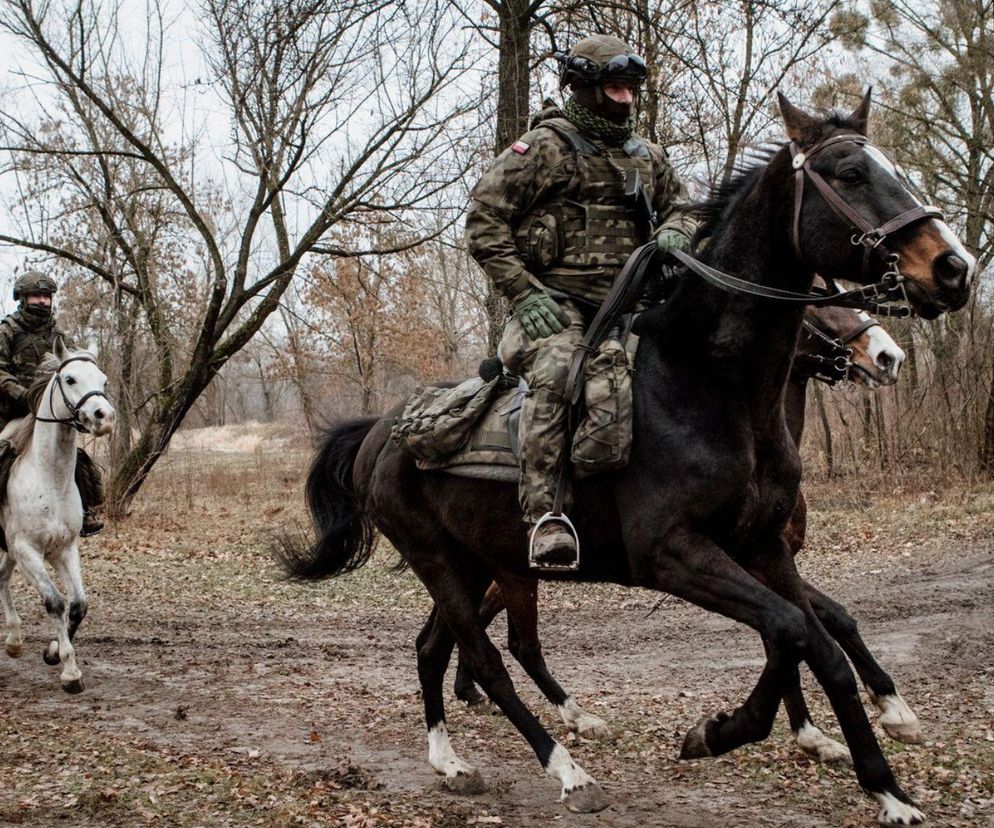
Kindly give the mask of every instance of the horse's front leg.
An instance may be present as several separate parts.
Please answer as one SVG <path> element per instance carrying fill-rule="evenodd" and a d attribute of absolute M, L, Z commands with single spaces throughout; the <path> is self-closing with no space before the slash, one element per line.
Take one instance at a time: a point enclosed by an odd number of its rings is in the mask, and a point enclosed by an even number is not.
<path fill-rule="evenodd" d="M 23 647 L 23 638 L 22 623 L 14 605 L 10 585 L 11 577 L 16 565 L 12 555 L 5 551 L 0 554 L 0 602 L 3 608 L 7 633 L 5 641 L 5 649 L 8 655 L 15 658 L 21 655 Z"/>
<path fill-rule="evenodd" d="M 88 610 L 88 601 L 82 580 L 80 553 L 77 546 L 74 542 L 63 554 L 54 561 L 54 566 L 69 595 L 68 620 L 67 630 L 70 642 L 74 640 L 75 635 Z"/>
<path fill-rule="evenodd" d="M 905 743 L 918 744 L 924 740 L 918 717 L 899 694 L 892 679 L 873 657 L 859 634 L 857 622 L 841 605 L 821 592 L 809 583 L 805 583 L 807 597 L 821 622 L 850 658 L 873 703 L 881 712 L 879 723 L 891 738 Z"/>
<path fill-rule="evenodd" d="M 26 579 L 41 594 L 46 610 L 56 627 L 56 641 L 46 649 L 43 655 L 47 663 L 55 663 L 51 659 L 55 654 L 64 666 L 59 680 L 64 691 L 70 693 L 80 693 L 83 688 L 81 673 L 77 665 L 74 650 L 70 638 L 66 616 L 66 601 L 47 573 L 42 555 L 29 544 L 25 542 L 16 543 L 14 553 L 24 572 Z M 78 551 L 76 557 L 76 565 L 78 570 Z"/>
<path fill-rule="evenodd" d="M 752 626 L 761 634 L 768 647 L 768 659 L 756 687 L 744 703 L 731 714 L 717 713 L 707 718 L 686 735 L 681 757 L 694 758 L 718 755 L 750 741 L 765 739 L 769 734 L 783 695 L 799 682 L 798 663 L 804 657 L 829 698 L 852 752 L 858 782 L 882 807 L 877 819 L 884 825 L 919 824 L 925 817 L 898 785 L 874 735 L 859 698 L 855 679 L 842 652 L 834 643 L 804 598 L 804 585 L 793 564 L 793 559 L 783 538 L 771 540 L 770 553 L 752 570 L 762 577 L 763 583 L 736 563 L 710 539 L 685 527 L 676 527 L 669 532 L 653 558 L 639 560 L 638 581 L 645 583 L 652 564 L 653 585 L 691 602 Z"/>

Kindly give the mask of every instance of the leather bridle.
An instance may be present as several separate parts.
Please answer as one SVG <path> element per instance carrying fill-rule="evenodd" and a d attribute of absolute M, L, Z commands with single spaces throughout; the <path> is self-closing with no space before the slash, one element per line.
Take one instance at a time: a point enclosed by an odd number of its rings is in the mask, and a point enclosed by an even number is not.
<path fill-rule="evenodd" d="M 70 413 L 70 418 L 46 418 L 35 414 L 35 420 L 40 422 L 53 423 L 71 426 L 81 433 L 85 433 L 86 429 L 79 420 L 79 413 L 82 406 L 88 399 L 98 396 L 108 399 L 105 392 L 101 390 L 90 391 L 83 395 L 75 405 L 69 400 L 62 384 L 61 372 L 68 364 L 78 361 L 83 361 L 97 364 L 91 356 L 77 355 L 68 358 L 61 363 L 54 374 L 54 381 L 50 386 L 49 401 L 50 411 L 54 414 L 54 398 L 55 388 L 58 387 L 64 404 Z"/>
<path fill-rule="evenodd" d="M 872 327 L 880 325 L 875 319 L 862 320 L 845 333 L 835 337 L 831 336 L 806 319 L 802 322 L 802 335 L 825 342 L 829 355 L 796 352 L 792 368 L 794 372 L 803 377 L 822 381 L 831 386 L 848 378 L 852 368 L 856 367 L 852 359 L 853 351 L 848 345 Z"/>
<path fill-rule="evenodd" d="M 861 309 L 883 316 L 910 316 L 910 308 L 905 305 L 895 309 L 887 304 L 897 301 L 907 302 L 903 276 L 900 271 L 898 254 L 888 250 L 884 243 L 888 236 L 914 223 L 929 218 L 942 218 L 941 212 L 934 206 L 919 205 L 875 226 L 841 197 L 810 164 L 811 159 L 826 148 L 844 143 L 867 146 L 870 142 L 862 135 L 847 134 L 832 136 L 802 152 L 793 141 L 788 145 L 795 173 L 792 242 L 796 256 L 803 261 L 800 231 L 805 182 L 809 179 L 831 209 L 855 229 L 850 242 L 865 249 L 860 275 L 866 275 L 874 252 L 883 258 L 889 267 L 879 281 L 852 290 L 837 292 L 835 285 L 829 284 L 826 289 L 803 293 L 765 286 L 729 275 L 705 264 L 688 254 L 675 249 L 668 252 L 695 273 L 714 285 L 732 293 L 790 303 L 818 306 L 829 305 Z"/>

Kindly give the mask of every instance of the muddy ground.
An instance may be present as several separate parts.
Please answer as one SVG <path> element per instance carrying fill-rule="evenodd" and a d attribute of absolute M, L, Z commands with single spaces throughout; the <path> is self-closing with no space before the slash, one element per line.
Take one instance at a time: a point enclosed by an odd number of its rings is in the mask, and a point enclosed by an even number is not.
<path fill-rule="evenodd" d="M 268 531 L 298 518 L 302 454 L 217 456 L 173 453 L 157 471 L 128 520 L 83 543 L 91 610 L 76 640 L 87 689 L 68 697 L 39 655 L 50 634 L 38 598 L 17 578 L 16 598 L 26 627 L 26 653 L 17 661 L 0 654 L 0 824 L 102 826 L 346 825 L 779 826 L 870 826 L 877 808 L 860 792 L 850 770 L 816 766 L 790 744 L 782 716 L 770 740 L 715 761 L 677 762 L 681 736 L 701 715 L 739 703 L 759 675 L 763 650 L 752 632 L 672 599 L 645 592 L 608 587 L 543 587 L 543 637 L 552 668 L 582 705 L 610 722 L 613 738 L 583 741 L 568 733 L 516 664 L 510 667 L 523 697 L 606 789 L 613 805 L 599 815 L 570 815 L 557 802 L 557 785 L 544 776 L 526 744 L 502 717 L 469 712 L 449 696 L 449 725 L 457 752 L 480 767 L 491 789 L 478 797 L 457 797 L 444 790 L 428 765 L 412 643 L 429 603 L 414 576 L 389 570 L 395 555 L 383 547 L 366 570 L 312 588 L 283 583 L 266 553 Z M 855 611 L 866 639 L 922 720 L 927 742 L 908 747 L 880 737 L 899 779 L 937 826 L 994 825 L 994 489 L 959 486 L 937 491 L 884 491 L 872 497 L 848 498 L 844 483 L 813 485 L 809 547 L 800 566 L 809 577 Z M 809 695 L 819 723 L 839 735 L 819 695 Z"/>

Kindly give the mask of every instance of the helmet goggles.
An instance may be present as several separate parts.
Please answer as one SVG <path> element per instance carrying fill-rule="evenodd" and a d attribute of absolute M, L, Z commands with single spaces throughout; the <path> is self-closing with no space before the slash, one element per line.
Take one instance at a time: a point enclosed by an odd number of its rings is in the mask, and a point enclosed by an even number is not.
<path fill-rule="evenodd" d="M 645 81 L 647 71 L 645 62 L 640 56 L 632 54 L 618 54 L 602 65 L 586 57 L 561 53 L 557 53 L 553 56 L 562 65 L 561 87 L 575 80 L 580 80 L 593 84 L 600 84 L 611 81 L 628 82 L 640 85 Z"/>

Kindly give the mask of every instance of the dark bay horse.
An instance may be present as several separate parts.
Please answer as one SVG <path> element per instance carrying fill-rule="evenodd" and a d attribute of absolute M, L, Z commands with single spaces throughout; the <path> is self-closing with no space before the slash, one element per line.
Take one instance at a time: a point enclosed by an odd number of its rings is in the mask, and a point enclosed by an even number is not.
<path fill-rule="evenodd" d="M 579 483 L 571 516 L 583 541 L 580 571 L 556 578 L 635 585 L 664 591 L 753 627 L 763 639 L 768 659 L 756 687 L 736 711 L 709 715 L 688 732 L 681 755 L 691 758 L 719 755 L 768 735 L 784 692 L 797 684 L 798 663 L 805 661 L 826 693 L 850 747 L 859 784 L 882 806 L 878 818 L 885 825 L 917 824 L 924 817 L 897 783 L 864 712 L 848 662 L 819 617 L 783 534 L 799 493 L 800 460 L 782 413 L 785 389 L 802 321 L 803 306 L 714 285 L 703 276 L 684 279 L 666 304 L 641 315 L 634 392 L 634 448 L 629 466 L 613 474 Z M 608 804 L 598 784 L 551 736 L 518 697 L 501 658 L 477 616 L 481 598 L 497 571 L 528 575 L 526 532 L 513 485 L 421 471 L 388 438 L 393 414 L 331 429 L 319 448 L 308 478 L 309 505 L 319 536 L 312 548 L 284 550 L 284 565 L 297 578 L 320 579 L 350 571 L 368 560 L 377 528 L 389 539 L 429 590 L 435 605 L 417 640 L 417 659 L 429 740 L 429 762 L 455 790 L 478 790 L 483 780 L 453 750 L 445 724 L 442 681 L 455 641 L 487 694 L 527 739 L 545 770 L 561 787 L 561 799 L 570 810 L 593 812 Z M 808 293 L 816 272 L 827 278 L 900 287 L 917 313 L 930 319 L 965 305 L 975 262 L 942 221 L 920 205 L 883 155 L 865 141 L 870 96 L 850 115 L 817 119 L 780 100 L 790 143 L 738 183 L 738 193 L 710 222 L 706 261 L 717 270 L 733 273 L 756 292 Z"/>
<path fill-rule="evenodd" d="M 786 425 L 799 448 L 804 426 L 807 386 L 812 379 L 834 384 L 843 379 L 871 389 L 895 383 L 906 354 L 882 327 L 865 312 L 849 308 L 823 307 L 807 309 L 785 396 Z M 538 634 L 537 579 L 500 573 L 487 591 L 480 608 L 481 622 L 488 627 L 500 612 L 508 610 L 508 649 L 559 713 L 567 727 L 590 739 L 610 735 L 609 727 L 602 719 L 583 710 L 573 697 L 562 688 L 545 663 Z M 922 739 L 917 717 L 897 692 L 890 678 L 874 660 L 860 638 L 855 623 L 840 606 L 826 604 L 826 612 L 830 611 L 834 630 L 845 630 L 840 643 L 853 660 L 874 704 L 881 710 L 880 723 L 891 738 L 916 744 Z M 795 740 L 800 748 L 820 762 L 852 762 L 848 749 L 822 733 L 813 723 L 799 684 L 783 698 Z M 459 659 L 454 688 L 456 697 L 472 706 L 484 703 L 465 659 Z M 794 556 L 803 545 L 806 531 L 806 503 L 801 492 L 786 531 Z"/>

